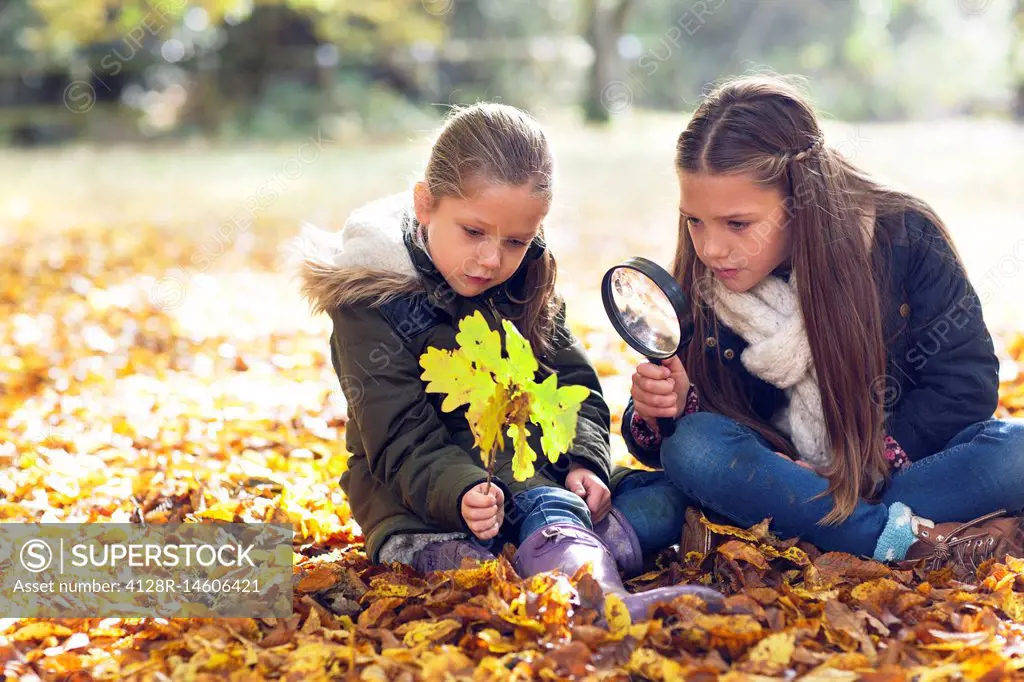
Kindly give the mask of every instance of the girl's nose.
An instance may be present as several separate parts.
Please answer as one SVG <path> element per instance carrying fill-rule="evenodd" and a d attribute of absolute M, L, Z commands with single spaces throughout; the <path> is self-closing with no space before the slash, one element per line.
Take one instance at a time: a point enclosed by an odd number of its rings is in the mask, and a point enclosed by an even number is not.
<path fill-rule="evenodd" d="M 729 255 L 729 248 L 723 241 L 712 239 L 704 239 L 703 249 L 705 258 L 709 260 L 722 259 Z"/>
<path fill-rule="evenodd" d="M 485 244 L 479 249 L 478 256 L 478 262 L 483 267 L 495 269 L 500 265 L 500 252 L 498 248 L 492 244 Z"/>

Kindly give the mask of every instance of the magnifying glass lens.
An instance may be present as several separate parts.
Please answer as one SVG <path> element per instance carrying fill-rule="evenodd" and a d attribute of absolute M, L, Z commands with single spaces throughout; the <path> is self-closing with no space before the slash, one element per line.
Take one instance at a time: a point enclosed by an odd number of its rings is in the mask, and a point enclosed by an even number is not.
<path fill-rule="evenodd" d="M 678 316 L 667 295 L 655 282 L 639 271 L 628 267 L 616 267 L 611 272 L 613 314 L 617 317 L 633 346 L 648 357 L 663 358 L 671 356 L 679 347 L 681 334 Z"/>
<path fill-rule="evenodd" d="M 677 354 L 682 343 L 682 320 L 686 312 L 686 297 L 674 278 L 656 263 L 636 256 L 606 272 L 602 282 L 602 299 L 607 313 L 615 329 L 630 346 L 654 362 L 659 364 Z M 675 422 L 668 418 L 658 418 L 658 428 L 664 438 L 674 433 Z"/>

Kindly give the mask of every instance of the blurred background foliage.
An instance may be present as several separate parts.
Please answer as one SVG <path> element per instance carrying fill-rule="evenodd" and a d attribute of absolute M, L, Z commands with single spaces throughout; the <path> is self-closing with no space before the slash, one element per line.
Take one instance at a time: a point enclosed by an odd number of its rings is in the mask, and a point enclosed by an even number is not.
<path fill-rule="evenodd" d="M 837 119 L 884 121 L 959 116 L 1024 117 L 1024 0 L 439 0 L 0 0 L 0 143 L 31 145 L 75 139 L 128 141 L 198 136 L 220 139 L 301 137 L 316 125 L 338 141 L 397 137 L 432 127 L 448 105 L 491 98 L 545 113 L 565 109 L 592 123 L 604 123 L 635 108 L 691 111 L 707 83 L 726 74 L 765 70 L 801 73 L 812 81 L 818 106 Z"/>

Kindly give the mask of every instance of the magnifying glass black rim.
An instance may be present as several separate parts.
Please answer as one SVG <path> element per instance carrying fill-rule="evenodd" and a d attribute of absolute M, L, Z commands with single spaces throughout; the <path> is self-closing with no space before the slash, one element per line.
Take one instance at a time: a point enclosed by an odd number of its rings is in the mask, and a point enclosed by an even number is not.
<path fill-rule="evenodd" d="M 602 281 L 602 299 L 609 318 L 613 326 L 619 334 L 632 348 L 648 358 L 663 360 L 671 357 L 677 353 L 683 337 L 682 320 L 686 313 L 686 298 L 675 279 L 659 265 L 643 257 L 633 257 L 606 271 Z M 612 273 L 621 268 L 626 268 L 635 270 L 652 280 L 667 297 L 675 312 L 677 321 L 680 326 L 679 334 L 680 344 L 670 352 L 662 354 L 652 353 L 651 349 L 634 338 L 619 318 L 617 308 L 614 304 L 612 292 Z"/>

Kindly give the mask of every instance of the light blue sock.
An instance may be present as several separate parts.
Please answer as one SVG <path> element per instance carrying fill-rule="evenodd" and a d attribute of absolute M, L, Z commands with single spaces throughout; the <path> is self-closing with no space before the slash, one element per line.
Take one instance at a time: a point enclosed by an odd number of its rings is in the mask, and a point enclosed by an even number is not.
<path fill-rule="evenodd" d="M 899 561 L 904 559 L 909 548 L 916 540 L 913 530 L 912 523 L 913 516 L 910 508 L 901 503 L 897 502 L 888 507 L 888 521 L 877 542 L 873 557 L 876 560 L 884 562 L 891 561 Z"/>

